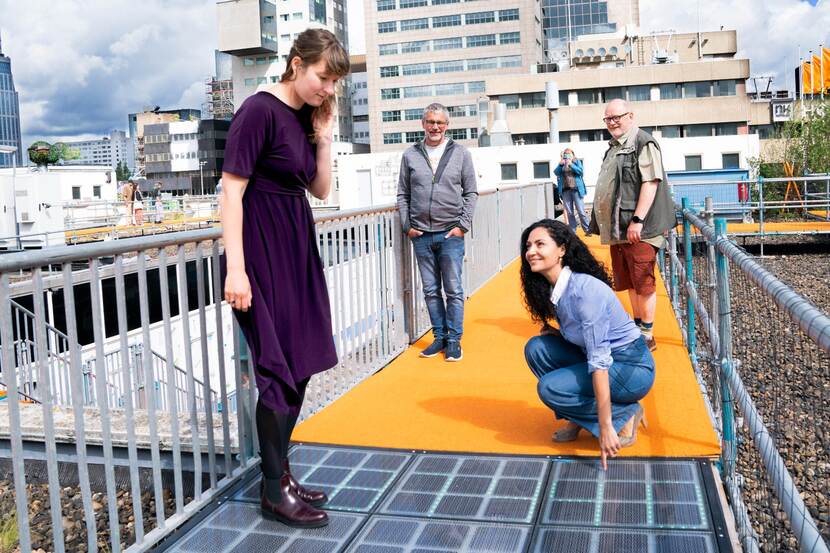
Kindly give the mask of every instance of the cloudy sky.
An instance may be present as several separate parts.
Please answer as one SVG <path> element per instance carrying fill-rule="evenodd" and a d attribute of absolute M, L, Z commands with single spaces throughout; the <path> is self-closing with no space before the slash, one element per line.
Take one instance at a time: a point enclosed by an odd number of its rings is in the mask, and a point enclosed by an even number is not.
<path fill-rule="evenodd" d="M 205 78 L 214 73 L 213 53 L 216 46 L 215 0 L 0 0 L 0 26 L 4 53 L 12 58 L 14 78 L 20 97 L 24 147 L 37 139 L 49 140 L 101 136 L 113 129 L 125 129 L 127 114 L 148 106 L 201 108 Z M 642 32 L 672 29 L 678 32 L 701 30 L 737 29 L 740 57 L 750 58 L 752 75 L 773 75 L 776 87 L 793 89 L 792 74 L 800 46 L 803 53 L 819 44 L 830 44 L 830 0 L 703 0 L 680 2 L 665 0 L 640 0 Z M 364 53 L 362 0 L 348 0 L 352 53 Z"/>

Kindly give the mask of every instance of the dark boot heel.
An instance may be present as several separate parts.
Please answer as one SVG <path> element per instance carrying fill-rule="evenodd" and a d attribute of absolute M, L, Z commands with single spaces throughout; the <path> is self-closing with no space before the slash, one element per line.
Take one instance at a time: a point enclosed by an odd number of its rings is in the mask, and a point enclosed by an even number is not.
<path fill-rule="evenodd" d="M 284 474 L 280 479 L 280 489 L 281 495 L 279 503 L 272 503 L 264 493 L 261 497 L 261 514 L 265 519 L 279 522 L 288 526 L 298 528 L 315 528 L 325 526 L 329 523 L 328 515 L 324 511 L 314 508 L 301 499 L 291 487 L 289 475 Z"/>

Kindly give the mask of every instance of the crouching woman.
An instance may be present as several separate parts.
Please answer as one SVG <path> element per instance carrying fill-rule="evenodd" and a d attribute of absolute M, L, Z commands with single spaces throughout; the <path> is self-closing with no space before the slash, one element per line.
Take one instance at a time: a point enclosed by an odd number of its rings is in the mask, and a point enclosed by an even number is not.
<path fill-rule="evenodd" d="M 521 277 L 523 298 L 533 320 L 543 324 L 542 334 L 531 339 L 525 347 L 525 357 L 530 368 L 538 380 L 538 393 L 543 403 L 552 409 L 558 418 L 567 420 L 567 424 L 553 435 L 553 441 L 561 442 L 574 441 L 583 428 L 598 438 L 603 469 L 607 467 L 607 458 L 616 456 L 620 449 L 635 443 L 638 424 L 645 423 L 643 407 L 638 403 L 649 391 L 654 382 L 655 364 L 638 327 L 626 312 L 612 289 L 607 272 L 578 237 L 565 224 L 545 218 L 524 230 L 521 241 Z M 549 321 L 558 323 L 558 330 L 548 325 Z"/>

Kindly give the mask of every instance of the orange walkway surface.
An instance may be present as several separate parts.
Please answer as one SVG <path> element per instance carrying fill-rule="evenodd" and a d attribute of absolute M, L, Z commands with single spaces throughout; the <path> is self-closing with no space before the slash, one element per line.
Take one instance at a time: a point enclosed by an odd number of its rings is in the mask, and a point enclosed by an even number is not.
<path fill-rule="evenodd" d="M 462 362 L 448 363 L 440 356 L 429 359 L 418 358 L 418 352 L 432 340 L 428 334 L 379 373 L 366 380 L 337 401 L 299 425 L 292 438 L 296 441 L 420 450 L 490 453 L 598 456 L 597 440 L 583 432 L 575 443 L 554 444 L 550 435 L 564 422 L 555 420 L 553 413 L 538 400 L 535 380 L 524 360 L 523 349 L 527 340 L 538 332 L 521 303 L 517 260 L 478 291 L 466 303 L 465 332 L 462 342 L 464 354 Z M 655 385 L 643 402 L 650 427 L 639 430 L 637 444 L 624 450 L 622 456 L 713 457 L 719 455 L 719 444 L 708 415 L 663 284 L 658 285 L 658 312 L 655 325 L 657 374 Z M 595 246 L 592 250 L 610 266 L 607 247 Z M 627 293 L 620 298 L 628 306 Z"/>
<path fill-rule="evenodd" d="M 764 233 L 777 233 L 784 232 L 791 233 L 795 232 L 812 233 L 816 232 L 825 233 L 830 233 L 830 221 L 827 222 L 814 220 L 815 221 L 764 222 Z M 760 222 L 748 223 L 741 223 L 731 222 L 727 224 L 727 234 L 760 234 Z M 678 234 L 682 234 L 684 226 L 680 225 L 676 227 Z M 697 233 L 693 226 L 692 232 Z"/>

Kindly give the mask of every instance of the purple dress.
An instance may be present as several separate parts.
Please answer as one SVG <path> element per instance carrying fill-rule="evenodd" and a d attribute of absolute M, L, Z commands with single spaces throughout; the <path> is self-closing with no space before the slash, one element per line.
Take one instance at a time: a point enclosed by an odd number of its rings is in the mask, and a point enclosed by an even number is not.
<path fill-rule="evenodd" d="M 243 199 L 243 245 L 246 271 L 252 288 L 252 305 L 248 312 L 234 311 L 247 341 L 255 372 L 260 399 L 267 408 L 285 413 L 297 414 L 301 405 L 305 381 L 312 375 L 330 368 L 338 363 L 332 332 L 329 298 L 318 248 L 312 212 L 305 191 L 316 176 L 316 148 L 307 140 L 312 131 L 310 106 L 295 110 L 270 93 L 260 92 L 246 99 L 235 115 L 228 133 L 223 171 L 249 179 Z"/>

